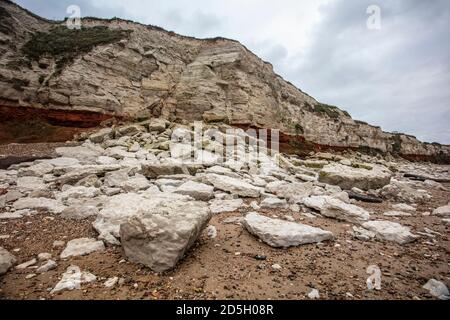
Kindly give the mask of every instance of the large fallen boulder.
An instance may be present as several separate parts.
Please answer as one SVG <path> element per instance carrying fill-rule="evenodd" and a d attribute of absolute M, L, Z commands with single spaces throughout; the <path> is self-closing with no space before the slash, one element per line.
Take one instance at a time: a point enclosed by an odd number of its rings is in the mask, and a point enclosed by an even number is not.
<path fill-rule="evenodd" d="M 393 222 L 381 220 L 377 221 L 370 221 L 363 224 L 362 223 L 362 227 L 374 233 L 376 238 L 380 240 L 385 241 L 394 242 L 400 244 L 406 244 L 415 241 L 418 237 L 410 232 L 410 228 L 401 225 L 401 224 Z"/>
<path fill-rule="evenodd" d="M 6 273 L 17 261 L 15 257 L 15 256 L 10 253 L 5 249 L 1 247 L 0 248 L 0 275 L 2 275 Z"/>
<path fill-rule="evenodd" d="M 208 224 L 211 217 L 211 213 L 206 203 L 197 201 L 173 201 L 162 203 L 150 211 L 143 212 L 140 214 L 131 218 L 120 226 L 120 237 L 122 246 L 125 254 L 130 261 L 143 264 L 157 272 L 163 272 L 174 267 L 181 258 L 185 255 L 187 251 L 194 243 L 202 231 Z"/>
<path fill-rule="evenodd" d="M 360 167 L 356 168 L 340 164 L 335 163 L 326 166 L 319 172 L 319 181 L 325 183 L 339 186 L 345 190 L 349 190 L 355 187 L 362 190 L 379 189 L 390 183 L 392 172 L 383 166 L 376 165 L 372 165 L 369 167 Z"/>
<path fill-rule="evenodd" d="M 243 226 L 252 234 L 259 238 L 264 242 L 272 247 L 283 248 L 305 244 L 315 243 L 333 239 L 333 234 L 328 231 L 302 224 L 276 219 L 269 218 L 253 212 L 246 215 L 245 219 L 242 222 Z"/>
<path fill-rule="evenodd" d="M 169 193 L 152 193 L 144 194 L 128 193 L 115 195 L 109 198 L 105 203 L 102 210 L 98 214 L 97 218 L 93 223 L 94 227 L 100 235 L 99 238 L 111 244 L 117 245 L 119 243 L 117 239 L 119 236 L 120 225 L 126 222 L 130 218 L 141 213 L 151 212 L 161 204 L 167 202 L 182 200 L 187 202 L 190 198 L 185 196 Z"/>
<path fill-rule="evenodd" d="M 255 186 L 245 181 L 227 176 L 214 174 L 208 174 L 206 177 L 209 182 L 214 185 L 214 187 L 220 190 L 229 192 L 237 195 L 242 197 L 255 198 L 259 197 L 263 189 Z"/>

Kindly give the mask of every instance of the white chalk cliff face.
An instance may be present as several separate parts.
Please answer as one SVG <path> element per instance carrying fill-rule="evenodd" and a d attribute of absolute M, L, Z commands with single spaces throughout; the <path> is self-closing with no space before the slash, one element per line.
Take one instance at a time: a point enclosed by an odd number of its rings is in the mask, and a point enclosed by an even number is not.
<path fill-rule="evenodd" d="M 110 42 L 96 45 L 62 65 L 58 60 L 57 54 L 40 56 L 33 60 L 23 53 L 23 48 L 37 32 L 47 32 L 64 23 L 44 20 L 5 0 L 0 0 L 0 108 L 19 108 L 28 107 L 41 110 L 64 110 L 68 112 L 90 112 L 130 119 L 145 118 L 158 116 L 173 121 L 189 121 L 198 120 L 279 129 L 284 133 L 301 136 L 306 140 L 316 144 L 337 147 L 368 148 L 414 156 L 449 156 L 450 147 L 423 143 L 408 135 L 384 133 L 380 128 L 353 120 L 347 113 L 337 108 L 323 105 L 273 72 L 272 64 L 263 61 L 238 42 L 222 38 L 201 40 L 182 36 L 154 27 L 121 20 L 82 19 L 83 29 L 99 26 L 104 26 L 118 33 L 122 30 L 130 30 L 126 35 Z"/>

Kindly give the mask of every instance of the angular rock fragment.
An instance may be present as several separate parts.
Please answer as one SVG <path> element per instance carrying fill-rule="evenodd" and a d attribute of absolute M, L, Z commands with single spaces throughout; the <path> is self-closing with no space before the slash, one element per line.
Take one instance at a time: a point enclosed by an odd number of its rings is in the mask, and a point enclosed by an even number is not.
<path fill-rule="evenodd" d="M 210 202 L 210 209 L 213 214 L 216 214 L 235 211 L 242 207 L 244 203 L 242 199 L 234 199 L 230 200 L 214 200 Z"/>
<path fill-rule="evenodd" d="M 93 252 L 106 250 L 102 241 L 98 241 L 94 239 L 86 238 L 81 238 L 79 239 L 75 239 L 68 242 L 66 247 L 60 255 L 61 259 L 65 259 L 70 257 L 87 255 Z"/>
<path fill-rule="evenodd" d="M 398 203 L 400 204 L 396 204 L 392 205 L 392 208 L 396 210 L 403 211 L 408 211 L 415 212 L 417 209 L 414 207 L 404 203 Z"/>
<path fill-rule="evenodd" d="M 362 227 L 366 229 L 375 233 L 375 237 L 379 239 L 379 240 L 393 242 L 403 245 L 415 241 L 418 237 L 410 232 L 410 228 L 401 225 L 401 224 L 393 222 L 381 220 L 376 221 L 370 221 L 362 224 Z"/>
<path fill-rule="evenodd" d="M 412 216 L 412 214 L 410 213 L 399 211 L 388 211 L 383 214 L 385 216 L 397 217 Z"/>
<path fill-rule="evenodd" d="M 333 234 L 328 231 L 302 224 L 275 219 L 273 219 L 254 213 L 248 213 L 242 223 L 245 228 L 252 234 L 258 237 L 267 244 L 273 247 L 285 248 L 306 244 L 321 242 L 333 239 Z"/>
<path fill-rule="evenodd" d="M 432 296 L 441 300 L 450 300 L 450 294 L 448 289 L 446 285 L 442 282 L 438 281 L 434 279 L 430 279 L 423 287 L 425 289 L 429 291 L 429 292 Z"/>
<path fill-rule="evenodd" d="M 169 164 L 157 164 L 152 163 L 148 164 L 143 164 L 141 173 L 148 178 L 153 179 L 155 179 L 160 176 L 167 175 L 172 175 L 183 174 L 190 175 L 190 173 L 188 169 L 185 165 Z"/>
<path fill-rule="evenodd" d="M 13 206 L 15 210 L 28 209 L 41 209 L 49 211 L 49 212 L 57 214 L 62 212 L 66 207 L 62 203 L 58 201 L 53 199 L 43 198 L 22 198 L 14 202 Z"/>
<path fill-rule="evenodd" d="M 371 169 L 365 168 L 355 168 L 335 163 L 326 166 L 319 172 L 319 181 L 325 183 L 339 186 L 343 189 L 349 190 L 355 187 L 364 190 L 377 189 L 381 188 L 390 183 L 392 173 L 385 167 L 377 165 L 371 165 Z"/>
<path fill-rule="evenodd" d="M 62 276 L 62 278 L 51 291 L 50 293 L 53 294 L 63 291 L 67 290 L 71 291 L 73 290 L 77 290 L 81 289 L 81 284 L 88 283 L 96 281 L 97 277 L 89 272 L 81 271 L 79 267 L 73 265 L 68 267 L 66 271 Z"/>
<path fill-rule="evenodd" d="M 89 148 L 85 146 L 77 146 L 75 147 L 64 147 L 56 148 L 55 151 L 59 156 L 67 158 L 72 158 L 76 159 L 80 161 L 89 162 L 94 162 L 97 157 L 102 155 L 102 152 L 93 148 Z"/>
<path fill-rule="evenodd" d="M 14 266 L 17 261 L 16 257 L 10 253 L 5 249 L 2 247 L 0 247 L 0 275 L 1 275 L 5 274 L 8 270 Z"/>
<path fill-rule="evenodd" d="M 281 199 L 274 197 L 267 197 L 260 203 L 260 207 L 266 209 L 286 209 L 288 206 L 287 202 L 285 199 Z"/>
<path fill-rule="evenodd" d="M 448 205 L 446 206 L 440 207 L 436 209 L 433 211 L 433 215 L 439 216 L 442 217 L 450 217 L 450 205 Z"/>
<path fill-rule="evenodd" d="M 36 271 L 38 273 L 44 273 L 54 269 L 57 267 L 57 263 L 53 260 L 48 260 L 45 264 L 41 265 Z"/>
<path fill-rule="evenodd" d="M 333 218 L 342 221 L 352 222 L 359 223 L 366 221 L 370 219 L 370 214 L 365 210 L 357 206 L 350 204 L 345 203 L 337 199 L 331 198 L 325 198 L 324 204 L 320 210 L 321 215 L 329 218 Z"/>
<path fill-rule="evenodd" d="M 427 191 L 413 188 L 409 183 L 399 181 L 392 179 L 391 183 L 383 187 L 379 192 L 379 193 L 383 198 L 398 201 L 409 203 L 423 203 L 431 199 L 431 195 Z"/>
<path fill-rule="evenodd" d="M 214 185 L 214 187 L 220 190 L 229 192 L 233 194 L 236 194 L 242 197 L 255 198 L 259 197 L 263 189 L 250 184 L 242 180 L 241 180 L 227 176 L 220 175 L 214 174 L 208 174 L 207 178 L 210 183 Z"/>
<path fill-rule="evenodd" d="M 202 183 L 198 183 L 193 181 L 188 181 L 178 187 L 174 192 L 175 193 L 192 197 L 196 200 L 204 201 L 208 201 L 214 197 L 214 187 Z"/>
<path fill-rule="evenodd" d="M 86 206 L 75 205 L 67 208 L 62 211 L 60 215 L 61 218 L 77 220 L 81 220 L 94 216 L 98 215 L 99 211 L 96 206 L 90 206 L 86 205 Z"/>
<path fill-rule="evenodd" d="M 163 202 L 152 210 L 140 214 L 131 218 L 120 226 L 120 233 L 121 243 L 125 254 L 130 261 L 143 264 L 149 267 L 156 272 L 162 272 L 173 268 L 181 258 L 185 255 L 187 251 L 194 243 L 202 231 L 207 225 L 211 217 L 211 213 L 206 203 L 195 201 L 186 202 L 184 201 Z"/>

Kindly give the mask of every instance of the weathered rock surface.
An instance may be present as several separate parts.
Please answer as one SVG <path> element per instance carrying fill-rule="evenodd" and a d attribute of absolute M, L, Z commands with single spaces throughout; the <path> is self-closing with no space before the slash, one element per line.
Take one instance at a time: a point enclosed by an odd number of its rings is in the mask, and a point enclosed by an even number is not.
<path fill-rule="evenodd" d="M 331 232 L 316 228 L 307 225 L 270 218 L 254 213 L 249 213 L 242 222 L 243 226 L 252 234 L 256 236 L 269 245 L 273 247 L 288 248 L 288 247 L 320 242 L 333 239 L 333 235 Z"/>
<path fill-rule="evenodd" d="M 71 291 L 73 290 L 77 290 L 81 289 L 82 284 L 88 283 L 96 281 L 97 277 L 89 272 L 83 271 L 77 266 L 71 266 L 68 267 L 66 271 L 62 276 L 62 278 L 51 291 L 52 294 L 67 290 Z"/>
<path fill-rule="evenodd" d="M 442 217 L 450 217 L 450 205 L 448 205 L 446 206 L 440 207 L 436 209 L 433 211 L 433 215 L 436 215 Z"/>
<path fill-rule="evenodd" d="M 207 225 L 211 217 L 210 211 L 207 205 L 202 202 L 197 202 L 174 201 L 162 203 L 151 211 L 143 212 L 139 215 L 131 218 L 120 226 L 120 233 L 121 243 L 125 254 L 131 261 L 144 264 L 157 272 L 162 272 L 173 268 L 180 259 L 185 255 L 187 251 L 194 243 L 202 231 Z"/>
<path fill-rule="evenodd" d="M 178 194 L 190 196 L 196 200 L 205 201 L 207 201 L 214 197 L 214 187 L 202 183 L 198 183 L 193 181 L 189 181 L 185 183 L 179 186 L 179 187 L 173 192 Z"/>
<path fill-rule="evenodd" d="M 83 206 L 75 205 L 67 208 L 62 211 L 60 215 L 61 218 L 77 220 L 81 220 L 94 216 L 98 215 L 99 211 L 97 207 L 93 206 L 87 206 L 89 205 Z"/>
<path fill-rule="evenodd" d="M 10 268 L 12 268 L 17 261 L 15 257 L 15 256 L 10 253 L 5 249 L 2 247 L 0 247 L 0 275 L 2 275 L 6 273 Z"/>
<path fill-rule="evenodd" d="M 381 188 L 390 183 L 392 173 L 386 168 L 376 165 L 372 165 L 368 168 L 355 168 L 339 164 L 331 164 L 324 167 L 319 174 L 319 181 L 325 183 L 339 186 L 343 189 L 347 189 L 349 190 L 355 187 L 364 190 L 377 189 Z"/>
<path fill-rule="evenodd" d="M 380 194 L 383 198 L 402 202 L 411 203 L 423 203 L 431 199 L 431 195 L 424 190 L 414 188 L 410 183 L 396 180 L 392 179 L 391 183 L 385 186 L 380 190 Z"/>
<path fill-rule="evenodd" d="M 62 203 L 58 201 L 53 199 L 43 198 L 22 198 L 14 202 L 13 206 L 15 210 L 28 209 L 41 209 L 49 211 L 49 212 L 57 214 L 62 212 L 66 207 Z"/>
<path fill-rule="evenodd" d="M 161 205 L 165 203 L 179 200 L 187 202 L 190 198 L 186 198 L 186 196 L 168 193 L 153 193 L 145 194 L 128 193 L 115 195 L 109 198 L 104 205 L 93 225 L 96 230 L 100 234 L 99 238 L 104 240 L 112 244 L 119 244 L 116 238 L 119 238 L 120 225 L 128 221 L 128 219 L 141 213 L 152 212 Z"/>
<path fill-rule="evenodd" d="M 105 247 L 102 241 L 96 241 L 95 239 L 85 238 L 81 238 L 79 239 L 75 239 L 68 242 L 66 247 L 61 254 L 60 257 L 64 259 L 74 256 L 81 256 L 89 254 L 96 251 L 104 251 Z"/>
<path fill-rule="evenodd" d="M 260 206 L 261 208 L 272 209 L 286 209 L 288 206 L 287 201 L 283 199 L 281 199 L 274 197 L 268 197 L 261 201 Z"/>
<path fill-rule="evenodd" d="M 57 263 L 53 260 L 48 260 L 47 262 L 42 265 L 38 268 L 36 270 L 37 273 L 44 273 L 54 269 L 57 267 Z"/>
<path fill-rule="evenodd" d="M 370 219 L 370 213 L 363 209 L 355 205 L 348 204 L 338 199 L 328 196 L 312 196 L 314 197 L 305 198 L 303 201 L 304 205 L 320 212 L 320 214 L 326 217 L 333 218 L 338 220 L 359 223 L 366 221 Z"/>
<path fill-rule="evenodd" d="M 438 281 L 434 279 L 430 279 L 423 287 L 425 289 L 429 291 L 432 296 L 441 300 L 450 300 L 450 294 L 448 289 L 446 285 L 442 282 Z"/>
<path fill-rule="evenodd" d="M 210 205 L 211 213 L 216 214 L 235 211 L 242 207 L 244 203 L 242 199 L 233 199 L 231 200 L 215 200 L 211 201 Z"/>
<path fill-rule="evenodd" d="M 220 190 L 226 191 L 243 197 L 256 198 L 260 196 L 262 189 L 244 181 L 239 179 L 233 178 L 228 176 L 213 174 L 208 174 L 207 178 L 210 183 L 214 185 L 214 187 Z"/>
<path fill-rule="evenodd" d="M 410 228 L 403 226 L 398 223 L 387 221 L 379 220 L 377 221 L 370 221 L 362 224 L 362 227 L 366 229 L 375 233 L 375 237 L 379 239 L 379 240 L 393 242 L 400 244 L 406 244 L 415 241 L 418 237 L 410 232 Z"/>

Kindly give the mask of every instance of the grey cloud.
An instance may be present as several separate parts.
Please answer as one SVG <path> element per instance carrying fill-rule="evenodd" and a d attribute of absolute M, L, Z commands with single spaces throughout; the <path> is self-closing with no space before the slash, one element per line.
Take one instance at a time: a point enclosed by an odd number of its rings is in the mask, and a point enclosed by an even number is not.
<path fill-rule="evenodd" d="M 378 31 L 371 31 L 366 28 L 366 7 L 375 1 L 345 1 L 339 0 L 323 8 L 324 19 L 314 34 L 314 42 L 298 65 L 286 75 L 297 83 L 301 83 L 304 90 L 320 100 L 346 109 L 356 118 L 378 125 L 389 131 L 400 131 L 416 135 L 423 140 L 450 143 L 449 125 L 450 121 L 450 50 L 446 36 L 450 30 L 449 5 L 447 1 L 377 1 L 381 8 L 382 18 L 382 29 Z"/>

